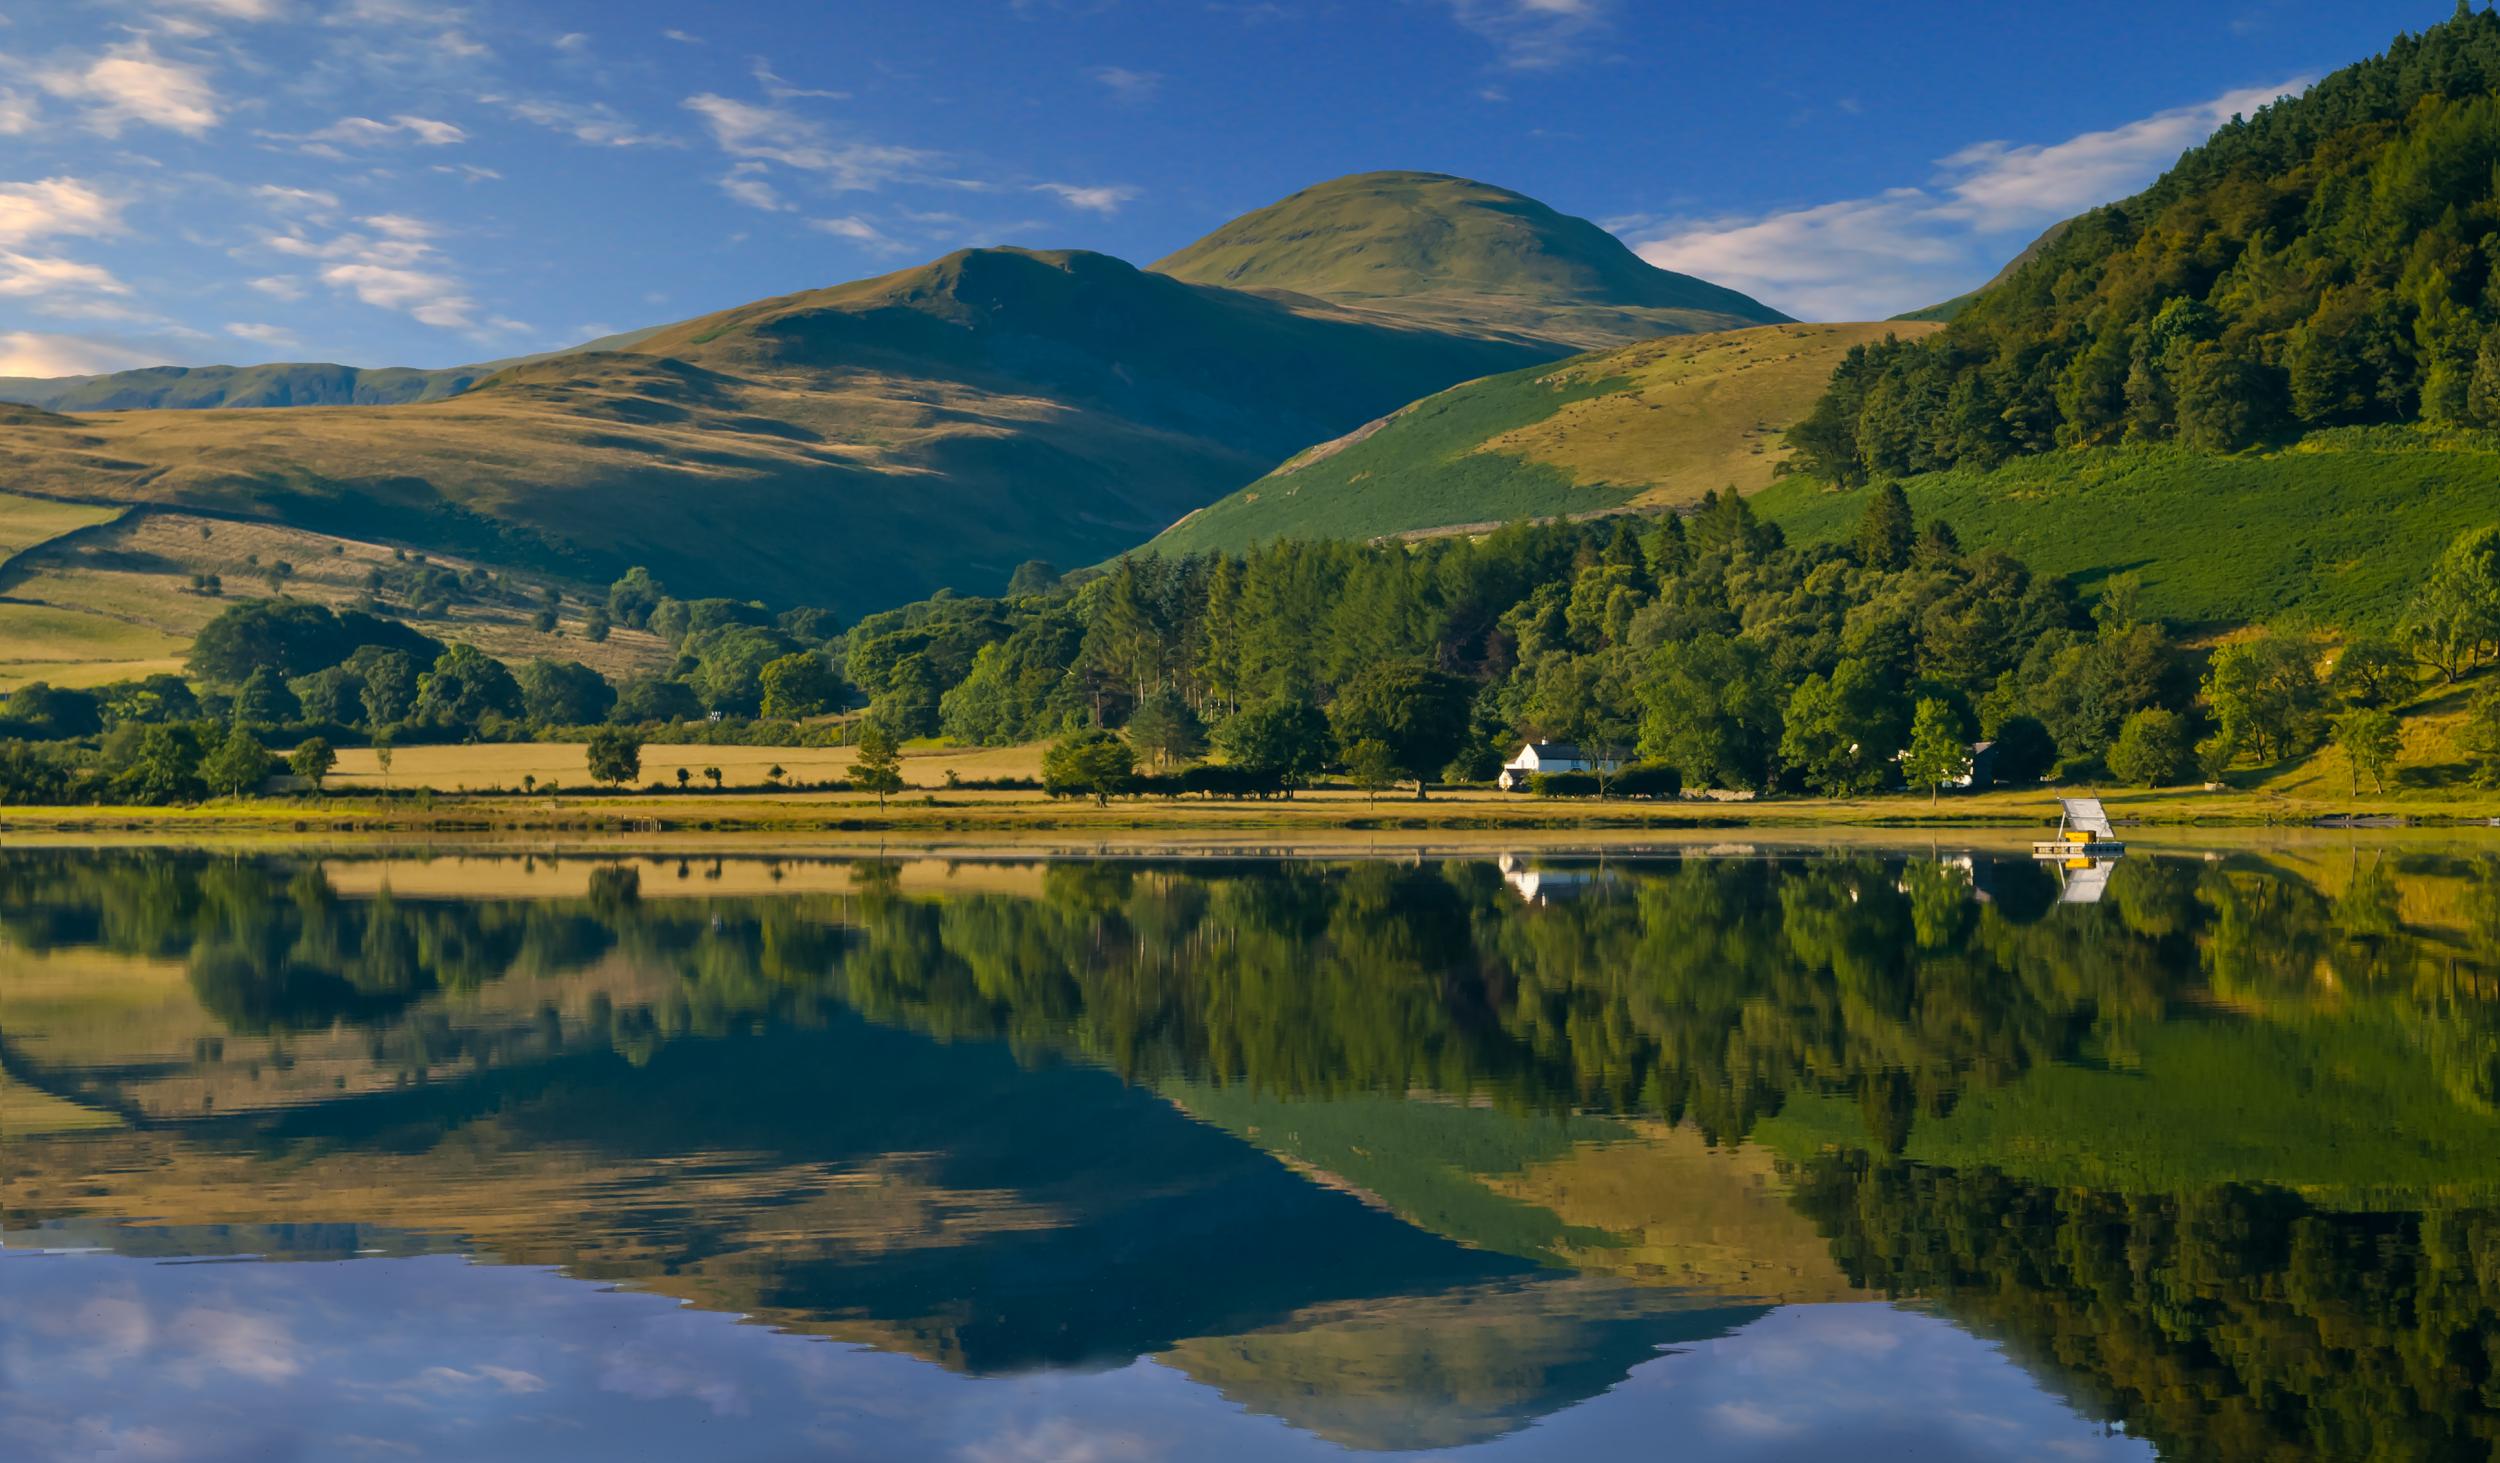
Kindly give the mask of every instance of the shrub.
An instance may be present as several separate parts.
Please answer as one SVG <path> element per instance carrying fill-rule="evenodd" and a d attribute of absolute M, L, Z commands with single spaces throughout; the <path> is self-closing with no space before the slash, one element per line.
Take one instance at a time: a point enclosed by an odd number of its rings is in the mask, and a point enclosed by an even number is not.
<path fill-rule="evenodd" d="M 2155 707 L 2132 713 L 2122 725 L 2119 736 L 2107 759 L 2111 772 L 2121 781 L 2140 786 L 2174 785 L 2185 777 L 2191 746 L 2185 719 L 2175 712 Z"/>

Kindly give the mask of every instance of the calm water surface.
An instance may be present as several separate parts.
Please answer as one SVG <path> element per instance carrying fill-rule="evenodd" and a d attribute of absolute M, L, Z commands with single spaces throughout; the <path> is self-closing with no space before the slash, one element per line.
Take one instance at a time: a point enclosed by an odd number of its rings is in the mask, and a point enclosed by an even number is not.
<path fill-rule="evenodd" d="M 2127 861 L 2071 884 L 2018 858 L 1737 849 L 1594 859 L 1004 861 L 438 857 L 0 849 L 0 1457 L 40 1459 L 1266 1459 L 1411 1452 L 1466 1458 L 2491 1458 L 2500 1430 L 2500 858 L 2359 847 Z"/>

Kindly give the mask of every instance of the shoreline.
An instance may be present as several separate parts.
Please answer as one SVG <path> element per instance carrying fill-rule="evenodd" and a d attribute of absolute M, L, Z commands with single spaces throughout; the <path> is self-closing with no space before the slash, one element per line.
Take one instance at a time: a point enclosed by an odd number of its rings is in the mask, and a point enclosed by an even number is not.
<path fill-rule="evenodd" d="M 210 832 L 280 835 L 646 835 L 765 834 L 818 836 L 1039 835 L 1218 835 L 1228 838 L 1266 833 L 1590 835 L 1694 835 L 1718 832 L 2027 832 L 2056 824 L 2058 793 L 2093 789 L 2000 790 L 1931 802 L 1913 795 L 1851 799 L 1778 798 L 1748 801 L 1549 801 L 1461 789 L 1419 801 L 1323 787 L 1287 800 L 1115 799 L 1108 805 L 1022 793 L 914 789 L 881 805 L 871 796 L 843 793 L 627 793 L 566 796 L 448 793 L 232 800 L 188 806 L 69 806 L 0 808 L 0 836 Z M 2472 829 L 2500 819 L 2500 791 L 2465 789 L 2434 796 L 2326 800 L 2198 789 L 2100 791 L 2116 823 L 2136 829 Z"/>

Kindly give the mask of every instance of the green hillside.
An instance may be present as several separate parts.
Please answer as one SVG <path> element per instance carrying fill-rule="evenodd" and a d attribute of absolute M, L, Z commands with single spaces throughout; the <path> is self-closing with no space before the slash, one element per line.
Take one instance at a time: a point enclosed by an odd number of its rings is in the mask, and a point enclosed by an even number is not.
<path fill-rule="evenodd" d="M 524 569 L 596 579 L 644 562 L 680 592 L 752 595 L 859 611 L 917 598 L 945 585 L 990 589 L 1031 556 L 1086 563 L 1128 546 L 1291 453 L 1459 380 L 1520 367 L 1552 349 L 1414 328 L 1324 305 L 1185 284 L 1096 254 L 981 249 L 871 280 L 764 301 L 661 330 L 632 350 L 577 353 L 505 369 L 456 398 L 409 406 L 51 415 L 22 408 L 0 417 L 0 459 L 13 490 L 51 498 L 185 507 L 360 539 L 410 543 Z"/>
<path fill-rule="evenodd" d="M 2463 8 L 2450 20 L 2217 131 L 2142 194 L 2082 216 L 1934 336 L 1844 361 L 1828 396 L 1794 434 L 1805 465 L 1828 480 L 1855 482 L 2123 442 L 2170 441 L 2222 452 L 2321 428 L 2419 421 L 2494 426 L 2500 419 L 2500 15 Z"/>
<path fill-rule="evenodd" d="M 2001 546 L 2037 569 L 2073 576 L 2087 589 L 2115 572 L 2139 575 L 2145 610 L 2188 624 L 2220 626 L 2288 616 L 2358 628 L 2390 628 L 2426 567 L 2465 528 L 2489 520 L 2500 497 L 2500 441 L 2484 433 L 2442 434 L 2423 429 L 2381 428 L 2322 432 L 2278 451 L 2217 457 L 2174 445 L 2108 448 L 2025 459 L 1992 472 L 1964 469 L 1907 479 L 1901 484 L 1918 515 L 1948 520 L 1968 547 Z M 1853 533 L 1867 497 L 1791 476 L 1758 497 L 1755 507 L 1800 542 L 1842 542 Z"/>
<path fill-rule="evenodd" d="M 1378 171 L 1325 182 L 1241 217 L 1151 267 L 1187 282 L 1309 295 L 1435 325 L 1592 348 L 1672 333 L 1739 328 L 1788 318 L 1741 293 L 1649 265 L 1604 229 L 1511 191 L 1444 174 Z"/>
<path fill-rule="evenodd" d="M 1157 551 L 1231 550 L 1286 537 L 1364 539 L 1626 507 L 1672 508 L 1731 485 L 1748 494 L 1768 486 L 1787 453 L 1778 436 L 1811 405 L 1833 365 L 1852 347 L 1896 333 L 1918 334 L 1928 325 L 1785 325 L 1662 339 L 1462 384 L 1298 456 L 1265 478 L 1187 517 L 1153 541 Z"/>

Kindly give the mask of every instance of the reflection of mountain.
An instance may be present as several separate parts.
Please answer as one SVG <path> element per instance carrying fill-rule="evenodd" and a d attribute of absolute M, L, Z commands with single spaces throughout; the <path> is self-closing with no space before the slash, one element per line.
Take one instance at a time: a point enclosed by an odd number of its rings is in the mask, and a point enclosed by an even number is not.
<path fill-rule="evenodd" d="M 1956 1313 L 2118 1388 L 2228 1373 L 2206 1396 L 2340 1397 L 2303 1354 L 2377 1378 L 2438 1362 L 2437 1386 L 2485 1387 L 2493 1371 L 2459 1340 L 2492 1322 L 2488 1236 L 2447 1210 L 2489 1177 L 2499 879 L 2490 861 L 2338 870 L 2339 883 L 2256 864 L 2128 860 L 2100 907 L 2054 910 L 2009 866 L 1981 905 L 1958 872 L 1888 856 L 1668 860 L 1612 866 L 1605 898 L 1523 906 L 1489 865 L 1064 863 L 1002 875 L 871 865 L 689 873 L 543 861 L 522 880 L 481 865 L 394 872 L 345 861 L 0 851 L 0 1116 L 30 1116 L 0 1152 L 0 1222 L 67 1225 L 133 1251 L 330 1254 L 453 1243 L 982 1372 L 1162 1355 L 1240 1402 L 1350 1443 L 1431 1445 L 1494 1435 L 1608 1386 L 1654 1345 L 1729 1323 L 1765 1300 L 1847 1298 L 1861 1285 L 1944 1296 Z M 2283 1305 L 2289 1320 L 2196 1342 L 2237 1356 L 2165 1352 L 2128 1328 L 2161 1313 L 2181 1335 Z M 1881 1185 L 1834 1180 L 1835 1153 L 1870 1147 L 1928 1161 Z M 2252 1176 L 2319 1185 L 2305 1200 L 2262 1191 L 2208 1225 L 2209 1190 Z M 2359 1299 L 2301 1270 L 2386 1241 Z M 2202 1441 L 2186 1402 L 2139 1411 L 2148 1428 Z M 1802 1209 L 1772 1151 L 1808 1174 Z"/>
<path fill-rule="evenodd" d="M 1247 1408 L 1277 1416 L 1348 1447 L 1399 1450 L 1456 1447 L 1483 1441 L 1611 1388 L 1634 1366 L 1675 1345 L 1722 1336 L 1761 1316 L 1766 1308 L 1739 1306 L 1597 1278 L 1498 1283 L 1440 1293 L 1311 1307 L 1259 1332 L 1187 1340 L 1162 1358 Z"/>

